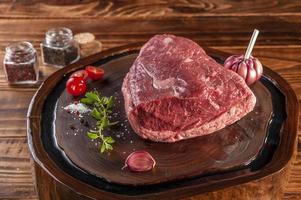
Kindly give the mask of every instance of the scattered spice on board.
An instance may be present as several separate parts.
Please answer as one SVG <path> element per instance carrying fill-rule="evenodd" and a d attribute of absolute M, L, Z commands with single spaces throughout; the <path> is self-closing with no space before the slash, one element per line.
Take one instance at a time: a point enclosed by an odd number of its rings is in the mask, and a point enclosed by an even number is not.
<path fill-rule="evenodd" d="M 84 125 L 86 127 L 90 127 L 90 125 L 88 121 L 83 118 L 80 118 L 80 123 Z"/>
<path fill-rule="evenodd" d="M 70 129 L 72 130 L 76 130 L 76 127 L 74 125 L 70 125 Z"/>

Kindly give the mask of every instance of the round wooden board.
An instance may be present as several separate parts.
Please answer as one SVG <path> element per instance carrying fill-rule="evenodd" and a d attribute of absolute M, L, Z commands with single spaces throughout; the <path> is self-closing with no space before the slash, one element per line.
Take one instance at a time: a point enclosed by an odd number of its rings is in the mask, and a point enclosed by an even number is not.
<path fill-rule="evenodd" d="M 210 135 L 169 144 L 151 142 L 142 139 L 133 132 L 126 120 L 123 104 L 123 99 L 120 89 L 124 75 L 128 70 L 136 56 L 141 44 L 135 44 L 109 50 L 82 60 L 55 73 L 46 80 L 33 99 L 28 114 L 28 134 L 30 150 L 36 162 L 46 171 L 57 180 L 83 195 L 96 199 L 100 195 L 110 199 L 136 199 L 147 198 L 155 195 L 161 199 L 168 199 L 171 192 L 179 198 L 223 188 L 261 178 L 282 169 L 291 157 L 296 137 L 297 117 L 297 100 L 291 88 L 280 76 L 268 69 L 264 68 L 264 77 L 251 87 L 257 98 L 257 104 L 253 111 L 236 123 Z M 118 114 L 115 118 L 124 125 L 108 131 L 105 133 L 111 135 L 116 141 L 113 151 L 109 154 L 100 154 L 97 145 L 86 136 L 87 127 L 83 126 L 79 121 L 77 117 L 63 111 L 62 107 L 67 105 L 75 99 L 65 92 L 65 83 L 72 72 L 91 64 L 103 67 L 107 72 L 104 80 L 89 84 L 89 90 L 97 89 L 107 96 L 112 94 L 118 99 L 114 109 Z M 149 151 L 155 158 L 157 162 L 156 168 L 152 172 L 142 173 L 132 173 L 127 170 L 121 170 L 125 159 L 130 152 L 141 149 Z M 227 54 L 208 48 L 204 50 L 219 62 L 223 62 Z M 94 120 L 86 115 L 89 124 L 93 126 Z M 75 130 L 70 130 L 70 125 L 75 126 Z"/>
<path fill-rule="evenodd" d="M 87 137 L 87 132 L 90 128 L 95 126 L 95 120 L 87 114 L 83 116 L 90 126 L 90 127 L 85 126 L 76 115 L 68 113 L 63 108 L 78 99 L 69 94 L 64 90 L 58 99 L 55 113 L 56 117 L 54 122 L 55 126 L 55 136 L 60 147 L 74 164 L 85 171 L 110 182 L 129 185 L 145 185 L 177 180 L 199 176 L 209 173 L 211 174 L 218 171 L 222 172 L 245 166 L 255 159 L 262 147 L 267 134 L 267 129 L 271 119 L 272 107 L 272 101 L 270 93 L 262 83 L 258 82 L 251 87 L 257 98 L 257 103 L 254 110 L 236 123 L 212 134 L 206 136 L 195 138 L 173 143 L 161 143 L 148 141 L 141 138 L 132 130 L 125 113 L 123 97 L 121 91 L 121 85 L 126 74 L 137 56 L 134 52 L 133 54 L 122 56 L 108 62 L 100 66 L 107 72 L 104 80 L 95 82 L 89 84 L 89 91 L 98 91 L 105 96 L 114 96 L 116 99 L 113 111 L 118 116 L 112 115 L 112 121 L 120 121 L 119 126 L 104 133 L 113 137 L 116 142 L 114 145 L 114 149 L 111 153 L 100 154 L 98 141 L 93 141 Z M 156 166 L 154 170 L 146 173 L 133 173 L 126 169 L 122 170 L 126 157 L 135 150 L 147 150 L 156 160 Z"/>

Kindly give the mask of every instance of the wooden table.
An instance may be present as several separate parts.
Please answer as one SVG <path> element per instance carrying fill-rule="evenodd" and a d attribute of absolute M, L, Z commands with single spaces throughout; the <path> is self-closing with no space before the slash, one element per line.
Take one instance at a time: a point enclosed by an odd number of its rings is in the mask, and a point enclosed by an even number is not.
<path fill-rule="evenodd" d="M 52 27 L 66 26 L 72 29 L 75 33 L 88 31 L 94 33 L 99 40 L 103 42 L 104 49 L 139 41 L 145 41 L 153 35 L 163 33 L 171 33 L 188 37 L 202 44 L 224 51 L 234 53 L 243 53 L 254 28 L 261 30 L 254 53 L 264 64 L 277 72 L 289 82 L 297 94 L 300 103 L 301 95 L 301 1 L 276 1 L 268 0 L 255 2 L 249 1 L 226 1 L 222 0 L 206 1 L 187 0 L 169 1 L 164 0 L 144 1 L 133 0 L 125 2 L 119 1 L 86 1 L 66 0 L 62 1 L 52 0 L 45 3 L 38 1 L 4 1 L 0 2 L 0 59 L 3 59 L 4 49 L 10 42 L 25 41 L 31 41 L 39 52 L 39 44 L 43 38 L 46 30 Z M 31 167 L 30 158 L 26 137 L 26 114 L 30 100 L 38 86 L 32 87 L 12 87 L 7 84 L 2 67 L 0 73 L 0 192 L 0 199 L 37 199 Z M 288 184 L 286 184 L 283 199 L 301 199 L 301 125 L 299 129 L 299 140 L 297 156 L 292 162 Z M 41 66 L 42 80 L 57 69 Z M 219 199 L 214 193 L 206 194 L 207 199 Z M 231 199 L 231 191 L 228 198 Z"/>

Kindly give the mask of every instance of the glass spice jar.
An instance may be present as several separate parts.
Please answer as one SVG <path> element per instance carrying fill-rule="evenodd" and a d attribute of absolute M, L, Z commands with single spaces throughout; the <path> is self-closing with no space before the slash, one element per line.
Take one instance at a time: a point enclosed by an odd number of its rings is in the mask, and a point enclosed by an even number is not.
<path fill-rule="evenodd" d="M 5 74 L 7 79 L 10 84 L 33 84 L 37 82 L 38 81 L 39 73 L 36 51 L 31 43 L 27 42 L 20 42 L 7 46 L 5 51 L 4 62 L 3 60 Z"/>
<path fill-rule="evenodd" d="M 77 43 L 73 38 L 73 34 L 71 30 L 67 28 L 62 27 L 60 28 L 54 28 L 47 31 L 46 34 L 45 40 L 41 43 L 42 59 L 44 64 L 53 65 L 59 67 L 63 67 L 72 63 L 76 62 L 80 57 L 79 45 Z"/>

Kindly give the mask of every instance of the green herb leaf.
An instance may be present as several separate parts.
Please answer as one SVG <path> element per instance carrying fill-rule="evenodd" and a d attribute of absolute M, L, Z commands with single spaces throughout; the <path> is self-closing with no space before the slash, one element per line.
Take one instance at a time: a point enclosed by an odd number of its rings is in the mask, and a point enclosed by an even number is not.
<path fill-rule="evenodd" d="M 84 104 L 90 105 L 94 103 L 94 100 L 92 99 L 87 98 L 83 98 L 79 101 Z"/>
<path fill-rule="evenodd" d="M 100 151 L 102 153 L 104 153 L 105 149 L 106 151 L 106 147 L 105 143 L 102 143 Z"/>
<path fill-rule="evenodd" d="M 100 100 L 100 99 L 97 92 L 95 91 L 93 92 L 87 92 L 85 95 L 86 97 L 94 101 L 95 102 L 101 101 Z"/>
<path fill-rule="evenodd" d="M 105 106 L 107 104 L 108 98 L 109 97 L 103 97 L 102 96 L 101 101 Z"/>
<path fill-rule="evenodd" d="M 92 113 L 91 111 L 91 116 L 94 118 L 98 120 L 102 119 L 101 113 L 99 112 L 97 108 L 93 108 Z"/>
<path fill-rule="evenodd" d="M 110 97 L 109 98 L 106 103 L 108 109 L 112 108 L 114 103 L 114 97 L 112 96 Z"/>
<path fill-rule="evenodd" d="M 108 117 L 107 116 L 103 116 L 101 120 L 102 120 L 100 125 L 102 128 L 106 128 L 108 126 L 109 122 Z"/>
<path fill-rule="evenodd" d="M 104 140 L 106 143 L 111 144 L 115 142 L 115 141 L 112 137 L 108 136 L 109 137 L 105 137 Z"/>
<path fill-rule="evenodd" d="M 112 145 L 108 144 L 106 146 L 107 151 L 108 150 L 113 150 L 113 149 Z"/>
<path fill-rule="evenodd" d="M 99 138 L 99 135 L 95 133 L 89 132 L 87 134 L 90 139 L 95 139 Z"/>

